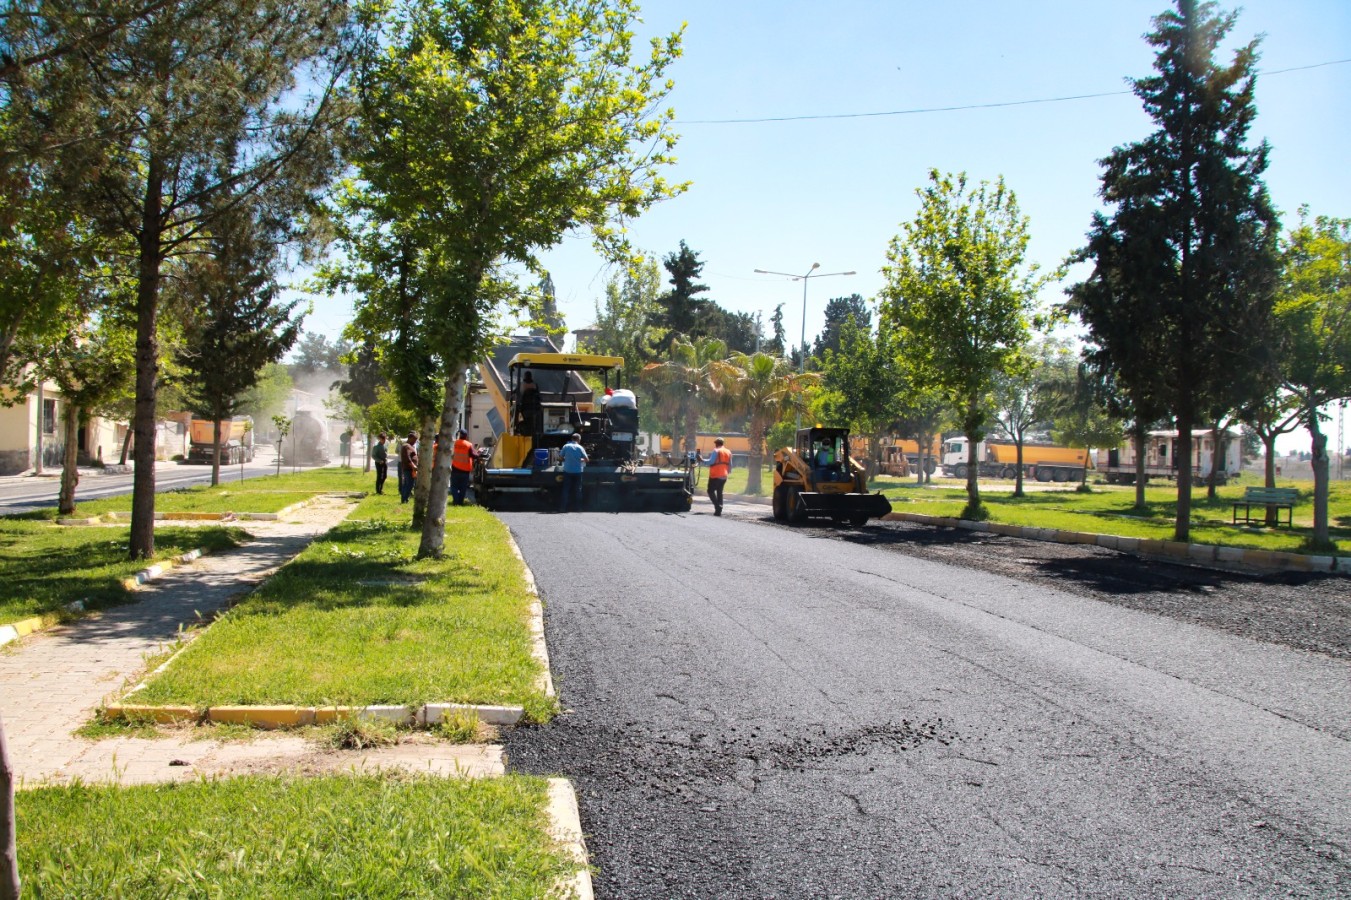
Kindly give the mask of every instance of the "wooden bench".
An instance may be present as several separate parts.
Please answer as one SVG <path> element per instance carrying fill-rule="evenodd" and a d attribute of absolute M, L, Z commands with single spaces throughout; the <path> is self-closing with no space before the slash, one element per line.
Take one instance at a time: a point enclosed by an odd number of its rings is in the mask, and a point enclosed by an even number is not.
<path fill-rule="evenodd" d="M 1292 488 L 1247 487 L 1242 499 L 1233 502 L 1233 524 L 1239 524 L 1238 511 L 1240 507 L 1244 508 L 1244 517 L 1243 524 L 1261 523 L 1265 521 L 1266 509 L 1274 507 L 1278 510 L 1276 523 L 1279 527 L 1279 510 L 1284 509 L 1286 513 L 1286 527 L 1292 527 L 1293 506 L 1297 498 L 1297 490 Z M 1251 518 L 1251 511 L 1254 506 L 1262 508 L 1261 517 L 1258 521 Z"/>

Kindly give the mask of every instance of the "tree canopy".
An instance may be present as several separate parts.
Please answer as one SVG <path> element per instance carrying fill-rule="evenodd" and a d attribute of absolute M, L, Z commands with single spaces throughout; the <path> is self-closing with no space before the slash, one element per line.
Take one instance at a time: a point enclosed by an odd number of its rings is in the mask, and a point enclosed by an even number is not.
<path fill-rule="evenodd" d="M 912 360 L 956 411 L 961 430 L 969 437 L 973 455 L 991 414 L 988 398 L 997 376 L 1014 368 L 1031 333 L 1034 306 L 1038 290 L 1047 279 L 1025 260 L 1030 226 L 1002 179 L 969 188 L 966 175 L 943 175 L 933 169 L 926 187 L 917 190 L 921 205 L 914 221 L 905 224 L 888 249 L 881 315 L 884 323 L 897 329 L 899 352 Z M 982 516 L 976 466 L 971 464 L 967 483 L 968 505 L 964 515 Z"/>
<path fill-rule="evenodd" d="M 1229 66 L 1216 64 L 1215 55 L 1237 19 L 1200 0 L 1177 0 L 1176 8 L 1157 16 L 1147 40 L 1156 50 L 1154 75 L 1133 80 L 1133 90 L 1158 128 L 1147 138 L 1115 148 L 1104 161 L 1100 195 L 1110 211 L 1096 215 L 1079 259 L 1094 263 L 1092 276 L 1071 290 L 1071 307 L 1090 331 L 1094 360 L 1127 392 L 1140 420 L 1168 410 L 1179 428 L 1176 540 L 1187 541 L 1190 527 L 1192 429 L 1213 420 L 1218 409 L 1237 409 L 1252 397 L 1256 375 L 1269 367 L 1271 310 L 1276 268 L 1277 221 L 1261 177 L 1267 166 L 1267 145 L 1247 146 L 1247 136 L 1257 111 L 1254 101 L 1257 40 L 1238 47 Z"/>

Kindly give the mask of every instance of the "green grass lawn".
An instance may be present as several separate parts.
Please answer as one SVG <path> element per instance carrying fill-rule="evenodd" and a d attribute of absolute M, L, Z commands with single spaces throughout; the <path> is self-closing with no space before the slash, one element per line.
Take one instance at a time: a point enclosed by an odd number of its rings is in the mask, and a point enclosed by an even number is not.
<path fill-rule="evenodd" d="M 66 604 L 83 600 L 89 609 L 135 599 L 120 582 L 150 564 L 146 561 L 128 561 L 129 529 L 125 527 L 65 528 L 38 521 L 0 518 L 0 582 L 7 586 L 0 596 L 0 625 L 36 616 L 60 617 Z M 163 528 L 156 531 L 156 560 L 164 560 L 198 547 L 214 551 L 237 546 L 249 536 L 238 528 L 203 527 L 199 528 Z"/>
<path fill-rule="evenodd" d="M 19 791 L 16 796 L 19 869 L 26 896 L 40 897 L 463 898 L 535 898 L 549 895 L 559 880 L 576 870 L 574 864 L 550 842 L 546 810 L 547 784 L 541 779 L 513 776 L 498 779 L 460 780 L 388 775 L 300 778 L 252 776 L 212 781 L 126 787 L 74 785 Z"/>
<path fill-rule="evenodd" d="M 1134 487 L 1094 484 L 1092 493 L 1078 493 L 1073 486 L 1047 491 L 1029 491 L 1021 499 L 1011 496 L 1010 481 L 982 479 L 982 484 L 1001 488 L 981 492 L 993 522 L 1072 531 L 1172 540 L 1176 510 L 1176 486 L 1168 482 L 1147 487 L 1145 510 L 1134 510 Z M 1233 501 L 1241 497 L 1246 487 L 1262 484 L 1257 476 L 1245 475 L 1218 489 L 1216 501 L 1207 500 L 1205 487 L 1197 488 L 1192 498 L 1192 542 L 1228 546 L 1296 552 L 1303 551 L 1312 527 L 1312 482 L 1278 478 L 1277 486 L 1295 488 L 1300 494 L 1294 509 L 1294 529 L 1248 528 L 1231 524 Z M 870 490 L 883 492 L 892 502 L 894 511 L 956 518 L 967 504 L 964 482 L 944 479 L 926 487 L 916 484 L 915 479 L 880 476 L 870 481 Z M 1344 548 L 1338 554 L 1351 553 L 1351 481 L 1330 484 L 1329 517 L 1332 539 Z M 749 471 L 742 467 L 731 470 L 726 489 L 728 493 L 745 494 Z M 759 496 L 772 494 L 772 467 L 764 467 Z M 704 470 L 697 492 L 702 493 L 708 476 Z"/>
<path fill-rule="evenodd" d="M 248 512 L 273 513 L 285 507 L 323 493 L 342 493 L 366 491 L 373 489 L 373 473 L 365 474 L 358 468 L 326 467 L 301 472 L 250 478 L 242 481 L 230 479 L 228 470 L 222 470 L 221 484 L 214 487 L 207 485 L 157 493 L 155 508 L 157 512 L 243 513 Z M 76 517 L 85 517 L 114 512 L 131 512 L 131 494 L 80 502 L 77 491 Z M 53 508 L 24 516 L 28 518 L 54 519 L 58 516 Z"/>
<path fill-rule="evenodd" d="M 1134 487 L 1095 485 L 1091 493 L 1081 493 L 1070 487 L 1058 490 L 1028 492 L 1023 498 L 1014 498 L 1009 491 L 982 491 L 982 502 L 989 508 L 991 521 L 1034 527 L 1172 540 L 1176 510 L 1176 486 L 1167 483 L 1146 488 L 1146 507 L 1142 510 L 1134 509 L 1135 493 Z M 1252 476 L 1246 476 L 1218 489 L 1217 500 L 1209 500 L 1203 487 L 1193 494 L 1191 540 L 1196 543 L 1297 552 L 1303 547 L 1312 525 L 1312 482 L 1278 479 L 1278 486 L 1295 488 L 1300 493 L 1294 509 L 1294 528 L 1251 528 L 1231 525 L 1233 500 L 1241 498 L 1245 488 L 1261 482 Z M 967 503 L 964 486 L 918 487 L 913 480 L 882 477 L 871 482 L 872 489 L 882 491 L 893 502 L 893 510 L 956 518 Z M 1329 515 L 1333 541 L 1351 542 L 1351 482 L 1332 483 L 1330 492 Z"/>
<path fill-rule="evenodd" d="M 419 535 L 408 530 L 406 521 L 383 518 L 389 498 L 371 496 L 342 524 L 310 546 L 257 591 L 210 626 L 129 702 L 165 705 L 415 705 L 437 701 L 523 705 L 533 718 L 547 717 L 552 704 L 535 685 L 541 667 L 531 655 L 527 616 L 530 600 L 521 562 L 508 552 L 506 526 L 480 507 L 448 507 L 446 551 L 442 560 L 415 560 Z"/>

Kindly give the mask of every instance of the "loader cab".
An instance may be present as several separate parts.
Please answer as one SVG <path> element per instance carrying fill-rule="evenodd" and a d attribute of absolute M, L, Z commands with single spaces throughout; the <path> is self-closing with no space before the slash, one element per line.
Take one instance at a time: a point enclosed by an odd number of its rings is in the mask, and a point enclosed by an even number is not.
<path fill-rule="evenodd" d="M 815 482 L 827 482 L 852 481 L 853 475 L 848 462 L 848 429 L 815 427 L 797 430 L 796 450 L 800 458 L 811 464 Z"/>

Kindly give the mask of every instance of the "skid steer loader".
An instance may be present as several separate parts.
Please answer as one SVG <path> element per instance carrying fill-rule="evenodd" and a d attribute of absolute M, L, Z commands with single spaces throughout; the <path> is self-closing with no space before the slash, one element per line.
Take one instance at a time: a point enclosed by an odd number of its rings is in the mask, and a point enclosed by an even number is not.
<path fill-rule="evenodd" d="M 781 449 L 775 453 L 774 472 L 773 515 L 776 519 L 796 524 L 804 523 L 810 518 L 828 518 L 836 524 L 864 525 L 868 519 L 883 517 L 891 511 L 891 503 L 880 493 L 868 493 L 864 467 L 849 455 L 849 434 L 847 429 L 815 427 L 797 430 L 795 447 Z"/>

